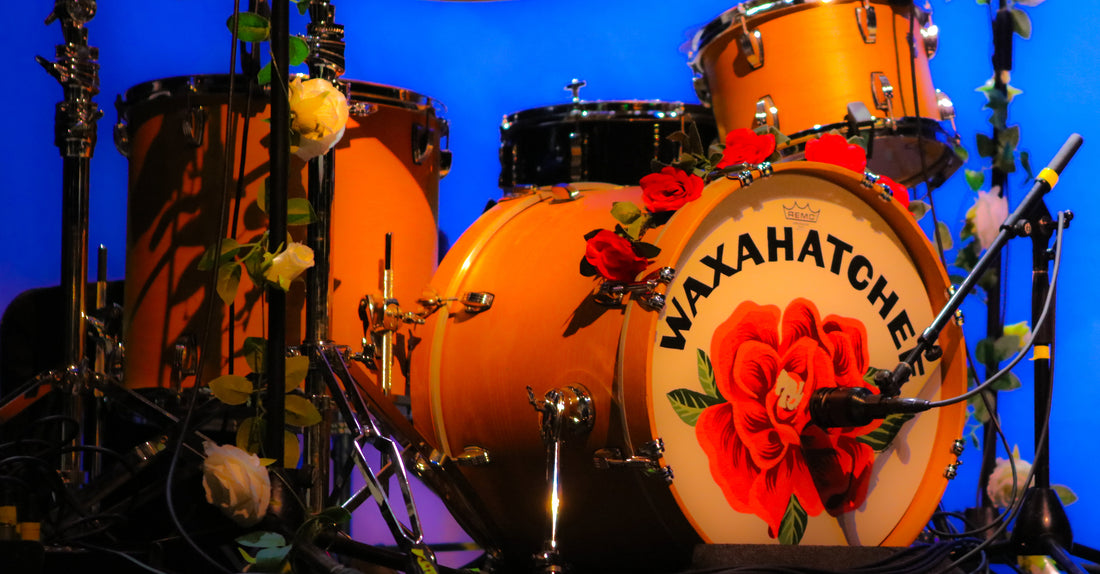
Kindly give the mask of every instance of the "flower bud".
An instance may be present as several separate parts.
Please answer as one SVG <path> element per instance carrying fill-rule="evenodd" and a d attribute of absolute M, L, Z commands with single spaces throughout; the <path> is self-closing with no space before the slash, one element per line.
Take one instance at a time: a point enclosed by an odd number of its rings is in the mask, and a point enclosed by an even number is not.
<path fill-rule="evenodd" d="M 267 469 L 261 464 L 258 457 L 232 445 L 220 446 L 208 441 L 203 444 L 206 458 L 203 464 L 203 484 L 208 502 L 218 507 L 221 511 L 238 524 L 245 527 L 253 525 L 260 521 L 267 510 L 271 495 L 271 484 Z"/>

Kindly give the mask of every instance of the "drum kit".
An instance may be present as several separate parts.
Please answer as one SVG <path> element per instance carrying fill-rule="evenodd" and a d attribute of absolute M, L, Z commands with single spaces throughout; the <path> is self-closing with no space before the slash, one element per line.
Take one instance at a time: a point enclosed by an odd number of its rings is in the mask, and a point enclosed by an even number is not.
<path fill-rule="evenodd" d="M 412 571 L 434 571 L 408 488 L 409 474 L 428 483 L 491 559 L 487 566 L 538 571 L 684 568 L 696 544 L 909 545 L 931 517 L 956 465 L 965 410 L 962 404 L 904 417 L 879 444 L 850 430 L 793 431 L 774 419 L 778 404 L 805 404 L 810 371 L 823 380 L 870 376 L 906 357 L 952 294 L 946 272 L 922 230 L 899 202 L 885 200 L 874 173 L 911 185 L 938 186 L 958 168 L 950 99 L 934 88 L 928 64 L 937 44 L 931 15 L 907 2 L 880 0 L 749 0 L 726 11 L 697 31 L 690 60 L 701 104 L 652 101 L 583 101 L 575 79 L 570 102 L 508 114 L 500 127 L 501 199 L 470 226 L 442 258 L 437 225 L 439 184 L 449 169 L 448 125 L 439 102 L 406 89 L 343 79 L 353 121 L 332 154 L 331 201 L 316 252 L 325 274 L 320 340 L 311 340 L 313 285 L 294 284 L 286 296 L 287 348 L 310 357 L 326 428 L 305 439 L 306 491 L 327 495 L 331 471 L 353 458 L 369 483 L 342 506 L 377 500 Z M 230 92 L 230 75 L 163 78 L 135 86 L 119 97 L 116 143 L 129 160 L 128 224 L 121 335 L 96 369 L 97 400 L 133 403 L 167 435 L 180 431 L 179 395 L 203 395 L 205 383 L 223 374 L 249 372 L 242 342 L 267 335 L 264 297 L 243 289 L 228 307 L 196 264 L 215 239 L 227 231 L 248 242 L 268 228 L 261 204 L 269 170 L 264 129 L 241 129 L 227 141 L 226 124 L 269 118 L 263 89 Z M 682 150 L 674 137 L 690 123 L 708 144 L 740 128 L 773 129 L 790 137 L 777 150 L 782 158 L 718 178 L 646 239 L 659 248 L 646 281 L 618 285 L 627 294 L 610 301 L 594 296 L 594 280 L 576 270 L 585 232 L 614 226 L 613 206 L 643 200 L 638 182 L 655 162 L 674 163 Z M 919 357 L 904 395 L 929 401 L 965 392 L 966 370 L 960 328 L 950 323 L 932 353 Z M 803 160 L 807 143 L 831 131 L 863 139 L 870 175 Z M 313 199 L 312 166 L 293 160 L 288 197 Z M 375 473 L 362 451 L 377 446 L 388 465 Z M 385 480 L 400 482 L 403 502 L 390 505 Z M 224 193 L 223 173 L 234 171 L 237 193 Z M 813 343 L 815 351 L 799 367 L 796 348 Z M 5 421 L 26 406 L 4 399 Z M 409 527 L 400 522 L 390 506 L 408 508 Z M 773 377 L 759 393 L 745 379 Z M 241 150 L 237 165 L 227 165 L 225 149 Z M 329 541 L 350 554 L 346 537 Z M 326 496 L 309 496 L 310 506 L 322 506 Z M 234 210 L 229 228 L 217 214 Z M 718 345 L 728 334 L 741 348 Z M 716 416 L 728 422 L 712 437 Z"/>

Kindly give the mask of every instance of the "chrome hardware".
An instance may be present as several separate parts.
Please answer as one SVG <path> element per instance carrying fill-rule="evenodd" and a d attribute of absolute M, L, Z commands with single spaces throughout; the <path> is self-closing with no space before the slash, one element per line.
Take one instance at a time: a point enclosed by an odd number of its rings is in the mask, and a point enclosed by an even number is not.
<path fill-rule="evenodd" d="M 359 101 L 352 101 L 349 97 L 349 115 L 355 117 L 365 117 L 377 112 L 377 104 Z"/>
<path fill-rule="evenodd" d="M 741 18 L 742 33 L 738 39 L 741 50 L 750 66 L 754 69 L 760 69 L 764 64 L 764 51 L 761 32 L 758 30 L 748 30 L 746 19 Z"/>
<path fill-rule="evenodd" d="M 543 440 L 549 443 L 555 441 L 564 442 L 566 438 L 585 437 L 593 428 L 595 416 L 591 395 L 583 385 L 577 384 L 550 390 L 545 395 L 545 400 L 535 401 L 532 387 L 527 387 L 529 402 L 542 415 L 540 432 Z"/>
<path fill-rule="evenodd" d="M 575 187 L 575 186 L 567 184 L 562 184 L 551 187 L 552 203 L 561 203 L 573 201 L 582 197 L 580 190 Z"/>
<path fill-rule="evenodd" d="M 177 393 L 180 392 L 183 379 L 189 376 L 194 376 L 197 372 L 197 345 L 195 337 L 191 334 L 182 334 L 173 345 L 172 352 L 172 390 Z"/>
<path fill-rule="evenodd" d="M 577 103 L 581 101 L 579 97 L 579 92 L 582 87 L 586 86 L 586 81 L 573 78 L 571 82 L 563 88 L 572 92 L 572 102 Z"/>
<path fill-rule="evenodd" d="M 780 125 L 778 114 L 778 110 L 771 96 L 765 95 L 757 101 L 755 114 L 752 128 L 768 125 L 779 131 Z"/>
<path fill-rule="evenodd" d="M 419 165 L 423 162 L 424 158 L 431 155 L 435 148 L 433 141 L 435 133 L 435 131 L 427 125 L 422 125 L 415 122 L 412 126 L 411 146 L 412 144 L 412 157 L 414 164 Z"/>
<path fill-rule="evenodd" d="M 479 446 L 468 446 L 464 448 L 463 452 L 454 458 L 456 464 L 463 466 L 483 466 L 488 465 L 491 461 L 491 457 L 489 451 Z"/>
<path fill-rule="evenodd" d="M 697 76 L 692 79 L 694 89 L 698 99 L 703 104 L 710 107 L 711 101 L 711 95 L 708 83 L 704 76 Z"/>
<path fill-rule="evenodd" d="M 528 401 L 541 415 L 541 436 L 548 449 L 547 474 L 549 478 L 549 531 L 541 552 L 534 557 L 542 571 L 559 573 L 564 571 L 558 546 L 558 531 L 562 493 L 561 470 L 561 450 L 566 439 L 586 436 L 594 426 L 595 414 L 591 394 L 580 384 L 549 390 L 542 401 L 536 401 L 531 386 L 527 387 Z"/>
<path fill-rule="evenodd" d="M 766 161 L 757 165 L 757 170 L 760 172 L 759 175 L 762 178 L 770 177 L 774 173 L 773 167 L 771 162 Z"/>
<path fill-rule="evenodd" d="M 954 121 L 956 114 L 955 108 L 953 102 L 949 96 L 937 88 L 936 90 L 937 105 L 941 116 L 942 121 Z"/>
<path fill-rule="evenodd" d="M 444 119 L 440 119 L 440 127 L 441 131 L 440 138 L 440 178 L 446 177 L 449 173 L 452 167 L 453 161 L 453 155 L 449 147 L 449 122 Z M 446 139 L 446 145 L 442 144 L 444 139 Z"/>
<path fill-rule="evenodd" d="M 877 37 L 877 20 L 875 8 L 870 5 L 870 0 L 862 0 L 862 6 L 856 7 L 855 11 L 857 23 L 863 40 L 866 44 L 875 44 Z"/>
<path fill-rule="evenodd" d="M 673 480 L 673 473 L 671 467 L 661 465 L 659 460 L 663 457 L 664 449 L 663 441 L 660 437 L 642 446 L 634 456 L 624 457 L 620 449 L 610 447 L 597 450 L 594 454 L 593 462 L 596 469 L 601 470 L 608 470 L 612 468 L 624 468 L 641 470 L 646 476 L 663 479 L 669 485 Z"/>
<path fill-rule="evenodd" d="M 933 23 L 931 11 L 918 7 L 916 9 L 918 22 L 921 24 L 920 33 L 923 38 L 926 56 L 930 59 L 934 57 L 938 49 L 939 35 L 939 31 L 938 26 Z"/>
<path fill-rule="evenodd" d="M 751 170 L 743 170 L 735 175 L 743 187 L 747 187 L 754 181 L 754 177 Z"/>
<path fill-rule="evenodd" d="M 871 77 L 871 87 L 873 100 L 876 108 L 882 111 L 886 112 L 886 118 L 889 125 L 893 128 L 894 117 L 892 105 L 893 105 L 893 88 L 886 75 L 880 72 L 872 72 Z"/>
<path fill-rule="evenodd" d="M 465 312 L 472 314 L 480 313 L 489 310 L 493 303 L 495 298 L 494 294 L 487 292 L 468 292 L 462 297 L 461 302 L 463 304 Z"/>
<path fill-rule="evenodd" d="M 955 479 L 958 474 L 958 467 L 962 465 L 962 461 L 957 461 L 947 465 L 943 475 L 946 479 L 951 480 Z"/>
<path fill-rule="evenodd" d="M 957 309 L 954 314 L 954 319 L 957 326 L 962 327 L 965 322 L 965 317 L 963 312 L 961 309 Z M 954 295 L 957 290 L 957 287 L 953 285 L 949 285 L 947 292 L 948 292 L 948 298 Z"/>
<path fill-rule="evenodd" d="M 958 437 L 953 443 L 951 453 L 957 456 L 961 456 L 964 452 L 966 443 L 964 439 Z"/>
<path fill-rule="evenodd" d="M 201 105 L 191 105 L 190 101 L 191 95 L 196 94 L 197 90 L 194 84 L 194 79 L 190 79 L 188 85 L 188 106 L 181 124 L 181 130 L 188 143 L 193 147 L 201 147 L 204 137 L 207 117 L 205 107 Z"/>
<path fill-rule="evenodd" d="M 116 98 L 115 103 L 116 113 L 118 120 L 114 126 L 113 137 L 116 148 L 122 156 L 129 158 L 132 149 L 124 107 L 124 102 L 120 93 Z"/>
<path fill-rule="evenodd" d="M 622 304 L 623 297 L 628 293 L 632 294 L 632 299 L 638 302 L 642 307 L 652 311 L 658 311 L 662 309 L 665 303 L 665 295 L 656 292 L 656 288 L 660 285 L 669 285 L 675 276 L 675 269 L 668 267 L 663 267 L 646 276 L 644 280 L 632 283 L 615 281 L 606 281 L 600 285 L 599 290 L 595 296 L 595 301 L 599 304 L 607 306 L 618 306 Z"/>

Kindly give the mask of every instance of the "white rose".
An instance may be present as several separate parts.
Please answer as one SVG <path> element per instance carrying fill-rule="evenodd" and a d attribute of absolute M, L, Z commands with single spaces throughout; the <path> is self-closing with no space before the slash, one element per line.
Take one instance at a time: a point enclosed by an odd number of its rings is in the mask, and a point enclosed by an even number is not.
<path fill-rule="evenodd" d="M 1000 508 L 1008 508 L 1013 502 L 1012 494 L 1013 486 L 1012 470 L 1008 460 L 998 457 L 994 469 L 990 475 L 987 487 L 987 493 L 994 505 Z M 1024 489 L 1023 483 L 1030 471 L 1031 463 L 1020 459 L 1018 448 L 1013 448 L 1012 458 L 1015 462 L 1016 474 L 1016 498 L 1022 497 Z"/>
<path fill-rule="evenodd" d="M 289 284 L 306 270 L 314 265 L 314 254 L 311 248 L 301 243 L 292 242 L 287 245 L 285 250 L 277 255 L 272 259 L 271 264 L 264 273 L 265 278 L 285 290 L 289 288 Z"/>
<path fill-rule="evenodd" d="M 326 153 L 330 149 L 342 138 L 348 120 L 349 108 L 345 95 L 325 79 L 317 78 L 302 81 L 302 76 L 296 76 L 289 86 L 289 95 L 288 102 L 291 113 L 291 127 L 299 136 L 298 148 L 292 151 L 303 160 L 308 160 Z"/>
<path fill-rule="evenodd" d="M 257 524 L 266 512 L 270 501 L 271 485 L 268 471 L 260 462 L 258 457 L 232 445 L 219 446 L 212 442 L 204 442 L 206 458 L 203 464 L 203 483 L 207 501 L 221 509 L 223 513 L 240 525 L 245 527 Z"/>
<path fill-rule="evenodd" d="M 974 228 L 982 249 L 988 249 L 1000 231 L 1000 227 L 1008 215 L 1008 205 L 1007 198 L 998 194 L 997 190 L 989 192 L 979 191 L 978 198 L 975 203 L 974 218 Z"/>

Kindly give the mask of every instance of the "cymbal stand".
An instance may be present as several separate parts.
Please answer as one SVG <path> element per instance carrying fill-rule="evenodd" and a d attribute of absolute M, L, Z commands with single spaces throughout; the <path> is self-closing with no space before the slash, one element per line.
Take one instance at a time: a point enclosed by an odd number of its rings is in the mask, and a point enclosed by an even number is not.
<path fill-rule="evenodd" d="M 586 436 L 593 429 L 595 414 L 591 396 L 584 386 L 578 384 L 550 390 L 545 395 L 544 400 L 536 401 L 532 388 L 527 386 L 529 403 L 541 414 L 540 434 L 547 447 L 547 470 L 549 486 L 549 531 L 541 552 L 534 557 L 538 571 L 548 574 L 558 574 L 567 570 L 558 545 L 558 533 L 560 522 L 560 505 L 562 496 L 561 475 L 561 449 L 566 439 Z"/>
<path fill-rule="evenodd" d="M 96 0 L 56 0 L 53 10 L 44 22 L 48 25 L 60 20 L 65 42 L 56 46 L 56 59 L 53 63 L 38 55 L 35 60 L 63 86 L 65 99 L 55 107 L 55 142 L 63 159 L 63 192 L 61 277 L 66 308 L 63 336 L 63 352 L 66 374 L 63 415 L 76 421 L 78 429 L 76 443 L 83 443 L 84 397 L 87 393 L 88 367 L 85 352 L 86 320 L 84 315 L 88 272 L 88 216 L 89 212 L 90 162 L 95 147 L 97 122 L 103 113 L 91 99 L 99 92 L 98 63 L 98 49 L 88 45 L 86 24 L 96 13 Z M 62 456 L 59 468 L 66 482 L 78 485 L 84 481 L 79 454 L 75 451 Z"/>
<path fill-rule="evenodd" d="M 331 234 L 332 207 L 335 193 L 335 150 L 331 149 L 326 153 L 309 161 L 308 172 L 308 197 L 317 219 L 307 229 L 307 245 L 313 250 L 315 263 L 306 273 L 306 341 L 308 345 L 320 345 L 330 340 Z M 312 368 L 306 380 L 306 394 L 324 418 L 322 424 L 307 427 L 304 432 L 304 459 L 311 474 L 305 499 L 311 511 L 319 513 L 325 506 L 325 498 L 330 479 L 328 455 L 331 441 L 333 410 L 331 399 L 325 392 L 324 376 L 318 371 Z M 310 53 L 307 59 L 311 76 L 334 82 L 344 73 L 344 32 L 342 26 L 334 22 L 335 9 L 328 0 L 315 0 L 309 4 L 310 22 L 307 26 Z"/>

